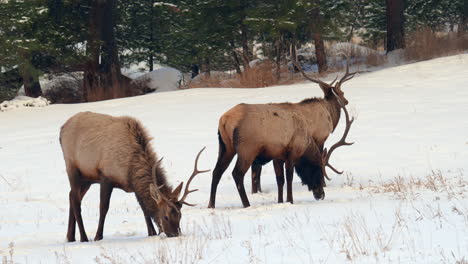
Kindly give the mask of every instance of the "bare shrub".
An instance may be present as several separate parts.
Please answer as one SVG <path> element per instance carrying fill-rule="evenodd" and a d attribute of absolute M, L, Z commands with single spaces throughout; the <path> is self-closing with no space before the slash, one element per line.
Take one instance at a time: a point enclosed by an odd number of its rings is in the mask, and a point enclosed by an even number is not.
<path fill-rule="evenodd" d="M 374 53 L 370 53 L 366 58 L 365 63 L 366 65 L 375 67 L 378 66 L 385 64 L 387 60 L 385 55 L 376 52 Z"/>
<path fill-rule="evenodd" d="M 263 61 L 246 71 L 238 78 L 239 82 L 239 88 L 247 87 L 254 88 L 266 87 L 278 84 L 278 81 L 275 75 L 273 62 L 269 61 Z"/>
<path fill-rule="evenodd" d="M 407 46 L 404 52 L 405 58 L 409 60 L 426 60 L 438 57 L 462 53 L 463 51 L 468 49 L 468 40 L 466 36 L 458 36 L 457 34 L 443 33 L 438 33 L 434 32 L 429 28 L 424 28 L 409 34 L 406 41 Z"/>
<path fill-rule="evenodd" d="M 203 74 L 188 84 L 188 88 L 205 88 L 209 87 L 232 88 L 255 88 L 266 87 L 278 84 L 279 83 L 276 78 L 274 66 L 271 61 L 261 61 L 241 74 L 232 75 L 228 73 L 220 72 L 213 72 L 210 74 Z M 287 69 L 282 69 L 282 76 L 286 70 Z"/>

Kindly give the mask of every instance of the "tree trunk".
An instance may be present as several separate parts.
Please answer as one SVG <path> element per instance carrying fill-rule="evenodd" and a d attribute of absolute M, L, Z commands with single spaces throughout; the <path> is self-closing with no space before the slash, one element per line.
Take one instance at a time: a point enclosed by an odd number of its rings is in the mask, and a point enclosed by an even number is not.
<path fill-rule="evenodd" d="M 242 57 L 243 61 L 244 71 L 246 71 L 251 68 L 250 67 L 249 65 L 250 59 L 250 53 L 248 45 L 247 26 L 242 23 L 241 26 L 241 33 L 242 51 Z"/>
<path fill-rule="evenodd" d="M 279 81 L 281 76 L 281 65 L 282 47 L 282 40 L 281 36 L 279 36 L 276 42 L 276 77 L 277 81 Z"/>
<path fill-rule="evenodd" d="M 31 57 L 30 53 L 26 50 L 20 52 L 21 59 L 22 61 L 19 66 L 19 73 L 21 74 L 23 81 L 25 95 L 27 96 L 36 98 L 42 95 L 41 87 L 39 81 L 38 74 L 35 72 L 37 71 L 32 65 L 30 61 Z"/>
<path fill-rule="evenodd" d="M 315 49 L 318 67 L 319 73 L 325 72 L 328 69 L 326 56 L 324 42 L 322 38 L 322 34 L 320 33 L 313 33 L 313 37 L 315 45 Z"/>
<path fill-rule="evenodd" d="M 321 16 L 320 15 L 320 10 L 316 8 L 313 12 L 313 17 L 316 18 L 316 22 L 312 25 L 312 37 L 314 40 L 316 57 L 318 66 L 319 73 L 325 72 L 328 69 L 324 43 L 322 36 L 323 30 L 323 20 Z"/>
<path fill-rule="evenodd" d="M 207 76 L 210 76 L 211 72 L 210 62 L 209 58 L 205 57 L 205 58 L 202 64 L 202 69 L 201 69 L 204 74 L 205 72 Z"/>
<path fill-rule="evenodd" d="M 468 31 L 468 1 L 465 0 L 463 4 L 463 8 L 460 20 L 460 23 L 458 27 L 458 34 L 461 38 L 466 31 Z"/>
<path fill-rule="evenodd" d="M 199 68 L 197 64 L 192 64 L 191 67 L 191 77 L 192 79 L 196 77 L 198 74 L 199 76 Z"/>
<path fill-rule="evenodd" d="M 25 70 L 21 70 L 22 74 L 25 95 L 27 96 L 36 98 L 42 95 L 42 92 L 38 77 L 36 74 L 32 74 L 28 69 L 23 69 Z"/>
<path fill-rule="evenodd" d="M 150 22 L 149 20 L 150 26 L 149 24 L 150 30 L 150 45 L 149 50 L 150 48 L 149 57 L 149 70 L 150 72 L 154 70 L 154 52 L 153 48 L 154 36 L 154 2 L 156 1 L 152 0 L 150 2 L 151 6 L 149 7 L 151 11 L 150 12 Z"/>
<path fill-rule="evenodd" d="M 387 7 L 386 11 L 387 33 L 387 40 L 386 45 L 387 53 L 397 49 L 401 49 L 405 48 L 404 22 L 404 0 L 386 0 Z"/>
<path fill-rule="evenodd" d="M 237 74 L 241 75 L 242 73 L 240 66 L 240 61 L 236 51 L 235 48 L 234 40 L 231 40 L 230 43 L 232 55 L 234 60 L 234 64 L 236 71 Z"/>
<path fill-rule="evenodd" d="M 123 97 L 131 95 L 126 89 L 127 85 L 121 73 L 114 33 L 116 4 L 116 0 L 105 0 L 101 1 L 92 1 L 91 11 L 90 12 L 89 33 L 87 45 L 88 59 L 84 75 L 84 89 L 83 94 L 86 101 L 96 101 Z"/>
<path fill-rule="evenodd" d="M 293 70 L 295 73 L 299 72 L 299 70 L 296 66 L 297 62 L 297 49 L 296 36 L 297 35 L 293 34 L 291 46 L 291 53 L 290 55 L 293 62 Z"/>

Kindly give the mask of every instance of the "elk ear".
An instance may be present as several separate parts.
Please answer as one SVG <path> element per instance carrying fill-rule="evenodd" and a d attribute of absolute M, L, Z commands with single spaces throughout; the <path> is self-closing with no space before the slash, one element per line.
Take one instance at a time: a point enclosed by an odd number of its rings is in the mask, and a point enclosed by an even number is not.
<path fill-rule="evenodd" d="M 178 200 L 178 198 L 182 189 L 183 185 L 183 182 L 181 182 L 172 193 L 172 195 L 170 196 L 172 196 L 174 200 Z"/>

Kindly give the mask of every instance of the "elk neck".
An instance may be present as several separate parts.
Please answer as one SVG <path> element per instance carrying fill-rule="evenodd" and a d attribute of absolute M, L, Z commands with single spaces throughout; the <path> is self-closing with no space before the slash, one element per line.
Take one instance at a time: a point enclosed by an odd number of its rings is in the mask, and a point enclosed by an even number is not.
<path fill-rule="evenodd" d="M 130 181 L 134 191 L 137 199 L 142 209 L 146 215 L 153 217 L 155 213 L 158 209 L 156 202 L 152 197 L 150 191 L 150 185 L 154 183 L 152 175 L 152 167 L 156 160 L 155 154 L 151 155 L 142 155 L 141 153 L 135 155 L 132 160 L 132 166 L 129 172 Z M 158 184 L 159 186 L 164 185 L 160 189 L 162 193 L 169 195 L 171 192 L 172 187 L 168 185 L 165 172 L 159 162 L 156 166 L 155 174 L 157 178 Z"/>
<path fill-rule="evenodd" d="M 341 107 L 336 96 L 330 93 L 326 96 L 324 101 L 327 109 L 329 112 L 331 116 L 333 125 L 333 132 L 336 127 L 339 121 L 341 112 Z"/>

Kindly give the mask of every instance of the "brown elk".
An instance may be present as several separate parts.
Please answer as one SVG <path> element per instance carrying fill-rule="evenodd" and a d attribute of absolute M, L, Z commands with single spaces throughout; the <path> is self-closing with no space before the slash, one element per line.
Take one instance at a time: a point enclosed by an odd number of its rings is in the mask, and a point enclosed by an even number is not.
<path fill-rule="evenodd" d="M 151 139 L 146 131 L 139 121 L 130 117 L 117 117 L 89 112 L 82 112 L 71 117 L 62 127 L 60 133 L 60 141 L 63 153 L 71 189 L 69 195 L 70 205 L 67 238 L 68 242 L 75 241 L 75 225 L 78 224 L 82 243 L 88 241 L 81 214 L 81 201 L 92 183 L 100 183 L 100 213 L 98 229 L 94 240 L 101 240 L 103 236 L 104 221 L 107 213 L 113 188 L 118 188 L 128 192 L 134 192 L 143 211 L 149 236 L 157 234 L 152 222 L 153 219 L 160 232 L 164 232 L 169 237 L 178 236 L 180 232 L 181 209 L 183 204 L 194 206 L 185 201 L 188 194 L 197 190 L 189 190 L 190 183 L 197 174 L 207 172 L 196 169 L 199 157 L 204 148 L 196 156 L 194 170 L 185 187 L 184 194 L 179 198 L 183 185 L 183 181 L 174 190 L 167 181 L 165 173 L 150 144 Z"/>
<path fill-rule="evenodd" d="M 332 166 L 329 162 L 332 153 L 337 147 L 345 145 L 351 145 L 354 143 L 347 143 L 346 140 L 351 125 L 354 121 L 354 118 L 350 119 L 349 114 L 345 106 L 345 105 L 340 104 L 345 114 L 345 118 L 346 126 L 343 135 L 340 140 L 331 147 L 330 146 L 330 151 L 321 149 L 321 158 L 322 172 L 327 179 L 330 180 L 326 172 L 325 167 L 326 166 L 330 167 L 334 172 L 341 175 L 344 171 L 339 171 Z M 251 167 L 252 193 L 262 192 L 261 185 L 261 178 L 262 164 L 254 161 Z M 284 178 L 284 161 L 280 160 L 274 160 L 274 165 L 275 173 L 277 177 Z M 303 70 L 300 66 L 293 62 L 296 67 L 302 74 L 305 78 L 314 82 L 317 80 L 311 78 L 305 74 Z M 349 73 L 349 65 L 347 68 L 345 75 Z M 295 166 L 296 170 L 302 168 L 299 166 Z M 336 124 L 333 129 L 333 131 L 336 127 Z M 304 185 L 306 183 L 303 181 Z M 354 74 L 359 73 L 355 72 Z"/>
<path fill-rule="evenodd" d="M 324 93 L 324 99 L 312 98 L 304 100 L 298 103 L 260 104 L 240 104 L 232 108 L 220 117 L 218 129 L 219 147 L 218 159 L 213 174 L 212 179 L 209 208 L 214 208 L 217 188 L 222 175 L 229 165 L 236 153 L 237 160 L 232 174 L 244 207 L 250 206 L 245 190 L 243 180 L 246 172 L 252 165 L 253 173 L 258 175 L 263 164 L 273 160 L 276 174 L 278 189 L 278 202 L 283 202 L 283 188 L 284 184 L 283 163 L 285 164 L 287 185 L 287 202 L 293 203 L 292 184 L 294 167 L 303 183 L 313 192 L 315 199 L 323 199 L 325 194 L 323 190 L 326 174 L 325 165 L 337 172 L 328 162 L 332 152 L 323 151 L 324 142 L 336 127 L 340 118 L 340 110 L 348 103 L 341 88 L 343 83 L 353 78 L 357 72 L 349 73 L 349 66 L 347 66 L 345 75 L 336 83 L 336 78 L 331 84 L 309 77 L 301 70 L 304 76 L 311 81 L 318 84 Z M 341 145 L 350 145 L 344 141 L 344 134 L 342 142 L 337 143 L 333 149 Z M 346 135 L 352 121 L 347 123 Z M 255 178 L 252 184 L 256 184 Z"/>

